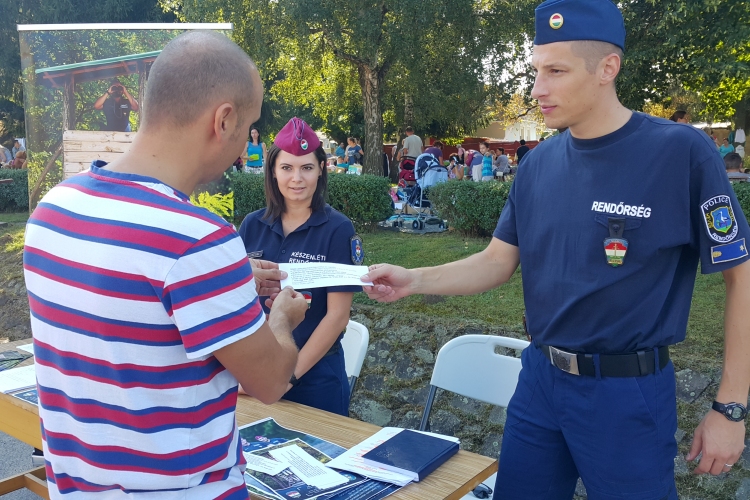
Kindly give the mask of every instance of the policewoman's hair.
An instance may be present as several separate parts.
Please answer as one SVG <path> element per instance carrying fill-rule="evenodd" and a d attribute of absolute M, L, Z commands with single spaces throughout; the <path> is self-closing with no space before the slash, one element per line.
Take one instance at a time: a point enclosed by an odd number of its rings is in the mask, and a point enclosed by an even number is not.
<path fill-rule="evenodd" d="M 273 221 L 277 220 L 285 211 L 285 200 L 278 187 L 277 179 L 273 175 L 278 155 L 281 149 L 273 143 L 268 152 L 268 160 L 264 168 L 265 176 L 265 188 L 267 209 L 263 218 Z M 324 164 L 327 160 L 327 156 L 321 143 L 314 152 L 317 161 L 317 165 L 321 168 L 321 174 L 318 178 L 317 185 L 311 203 L 311 209 L 313 212 L 323 209 L 325 205 L 327 196 L 327 169 Z"/>

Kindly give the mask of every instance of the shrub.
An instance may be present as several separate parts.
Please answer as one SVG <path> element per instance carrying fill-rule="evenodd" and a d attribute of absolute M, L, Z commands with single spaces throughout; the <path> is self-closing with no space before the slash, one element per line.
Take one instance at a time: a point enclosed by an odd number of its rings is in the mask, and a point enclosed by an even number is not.
<path fill-rule="evenodd" d="M 241 223 L 245 216 L 250 213 L 266 206 L 264 190 L 264 175 L 241 173 L 230 174 L 234 195 L 234 217 L 236 222 Z"/>
<path fill-rule="evenodd" d="M 746 218 L 750 216 L 750 183 L 746 182 L 736 182 L 732 184 L 740 206 Z"/>
<path fill-rule="evenodd" d="M 390 184 L 387 178 L 368 175 L 353 175 L 333 174 L 328 176 L 328 202 L 332 207 L 341 212 L 349 218 L 359 230 L 375 227 L 377 222 L 385 219 L 393 214 L 389 192 Z M 235 221 L 241 222 L 247 214 L 266 206 L 264 190 L 264 175 L 238 173 L 231 176 L 233 184 L 235 207 Z"/>
<path fill-rule="evenodd" d="M 494 232 L 498 219 L 507 199 L 511 184 L 507 182 L 475 182 L 453 180 L 434 186 L 430 189 L 429 196 L 435 210 L 439 215 L 448 221 L 449 225 L 466 235 L 479 236 L 490 236 Z"/>
<path fill-rule="evenodd" d="M 28 170 L 24 169 L 0 169 L 0 179 L 13 179 L 14 182 L 10 184 L 0 184 L 0 211 L 28 211 L 29 207 L 28 178 Z"/>
<path fill-rule="evenodd" d="M 384 220 L 393 214 L 392 200 L 389 194 L 390 182 L 388 178 L 371 175 L 354 175 L 334 174 L 328 176 L 328 202 L 332 207 L 341 212 L 349 218 L 359 230 L 371 229 L 377 226 L 377 222 Z"/>

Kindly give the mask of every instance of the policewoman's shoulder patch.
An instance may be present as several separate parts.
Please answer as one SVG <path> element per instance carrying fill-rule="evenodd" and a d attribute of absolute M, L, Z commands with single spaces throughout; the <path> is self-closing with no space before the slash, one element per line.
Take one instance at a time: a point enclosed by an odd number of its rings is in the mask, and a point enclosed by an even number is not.
<path fill-rule="evenodd" d="M 362 238 L 356 234 L 350 238 L 351 256 L 352 263 L 356 265 L 362 265 L 364 258 L 364 252 L 362 244 Z"/>
<path fill-rule="evenodd" d="M 733 240 L 738 234 L 738 228 L 731 204 L 731 198 L 727 195 L 717 195 L 707 200 L 701 204 L 701 209 L 703 217 L 709 237 L 713 240 L 720 243 L 727 243 Z"/>

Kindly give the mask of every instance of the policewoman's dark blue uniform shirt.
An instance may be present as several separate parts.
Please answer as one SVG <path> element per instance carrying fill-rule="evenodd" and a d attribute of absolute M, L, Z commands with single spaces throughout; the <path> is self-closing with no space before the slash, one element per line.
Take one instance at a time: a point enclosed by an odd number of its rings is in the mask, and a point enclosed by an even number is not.
<path fill-rule="evenodd" d="M 274 221 L 264 219 L 266 208 L 247 215 L 240 227 L 239 232 L 249 256 L 278 263 L 326 262 L 353 265 L 352 237 L 356 234 L 350 219 L 326 204 L 323 209 L 313 212 L 308 220 L 293 232 L 284 237 L 281 219 Z M 283 398 L 346 415 L 348 406 L 348 384 L 343 365 L 343 350 L 336 354 L 323 358 L 308 372 L 300 378 L 300 384 L 289 391 Z M 357 292 L 363 290 L 358 285 L 298 290 L 312 301 L 303 321 L 293 332 L 296 344 L 301 349 L 327 313 L 327 293 L 332 292 Z M 335 376 L 344 387 L 344 394 L 339 390 L 335 395 L 324 386 L 321 391 L 314 388 L 318 377 Z M 270 312 L 264 305 L 264 311 Z"/>
<path fill-rule="evenodd" d="M 537 344 L 550 345 L 572 351 L 595 353 L 623 353 L 673 344 L 684 340 L 698 262 L 703 273 L 723 271 L 747 260 L 750 230 L 729 182 L 720 155 L 705 133 L 694 128 L 635 112 L 624 127 L 603 137 L 587 140 L 573 138 L 568 131 L 543 142 L 527 154 L 519 170 L 493 236 L 519 248 L 529 332 Z M 611 243 L 605 252 L 605 240 L 612 237 L 612 219 L 625 219 L 621 237 L 627 246 L 620 266 L 612 255 L 623 257 L 622 245 L 613 253 Z"/>

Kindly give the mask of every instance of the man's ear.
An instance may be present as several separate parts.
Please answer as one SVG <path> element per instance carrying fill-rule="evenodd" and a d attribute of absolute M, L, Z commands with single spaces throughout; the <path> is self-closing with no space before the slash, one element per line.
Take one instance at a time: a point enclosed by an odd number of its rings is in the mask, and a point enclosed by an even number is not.
<path fill-rule="evenodd" d="M 225 140 L 232 136 L 235 132 L 238 124 L 238 117 L 235 109 L 233 105 L 229 103 L 222 103 L 216 110 L 214 116 L 214 133 L 216 137 Z"/>
<path fill-rule="evenodd" d="M 621 65 L 621 59 L 617 54 L 612 53 L 605 57 L 604 57 L 600 63 L 601 73 L 601 80 L 602 84 L 608 84 L 613 82 L 619 73 Z"/>

